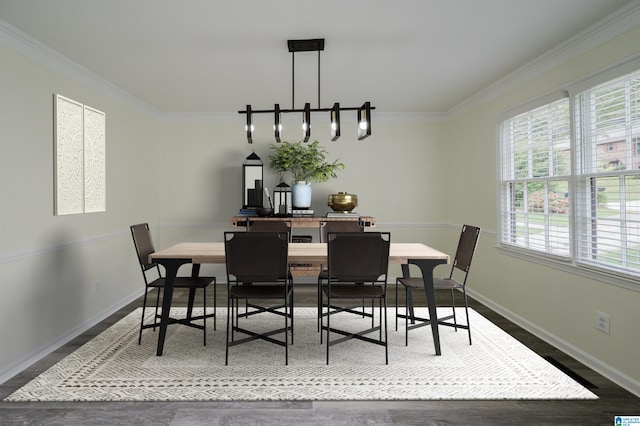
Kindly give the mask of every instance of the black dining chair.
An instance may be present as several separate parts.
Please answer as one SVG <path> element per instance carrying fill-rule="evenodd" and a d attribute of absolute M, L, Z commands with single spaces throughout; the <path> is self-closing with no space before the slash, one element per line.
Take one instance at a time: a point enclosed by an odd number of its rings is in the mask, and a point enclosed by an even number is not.
<path fill-rule="evenodd" d="M 338 232 L 327 234 L 328 276 L 326 283 L 321 285 L 321 294 L 324 300 L 320 303 L 325 311 L 321 319 L 321 330 L 326 332 L 326 363 L 329 364 L 329 353 L 330 347 L 348 340 L 355 339 L 383 346 L 385 350 L 385 361 L 388 365 L 386 293 L 390 243 L 390 233 L 386 232 Z M 367 328 L 359 331 L 348 330 L 341 328 L 337 319 L 332 323 L 331 318 L 338 314 L 352 311 L 350 306 L 345 306 L 343 302 L 363 299 L 377 301 L 379 306 L 379 324 L 375 325 L 375 308 L 364 314 L 372 318 L 372 324 L 367 323 Z M 331 334 L 337 334 L 342 336 L 332 340 Z M 368 335 L 378 332 L 377 338 Z"/>
<path fill-rule="evenodd" d="M 469 225 L 463 225 L 453 263 L 449 275 L 443 278 L 434 278 L 434 290 L 446 290 L 450 292 L 451 304 L 453 311 L 452 315 L 437 318 L 438 324 L 445 326 L 464 329 L 468 331 L 469 344 L 472 345 L 471 328 L 469 320 L 466 288 L 467 280 L 480 233 L 480 228 Z M 396 282 L 396 331 L 398 327 L 398 318 L 405 318 L 405 344 L 408 345 L 408 331 L 430 324 L 430 319 L 413 316 L 412 291 L 424 289 L 424 282 L 422 277 L 397 277 Z M 457 323 L 455 295 L 457 290 L 462 292 L 466 317 L 466 324 Z M 403 315 L 398 312 L 398 288 L 400 284 L 405 288 L 406 311 Z M 462 277 L 455 277 L 456 272 Z"/>
<path fill-rule="evenodd" d="M 227 331 L 225 365 L 228 365 L 230 347 L 259 339 L 285 347 L 285 364 L 288 364 L 289 333 L 293 343 L 293 282 L 289 273 L 288 256 L 288 237 L 286 233 L 270 232 L 224 232 L 228 295 L 227 308 Z M 282 317 L 284 325 L 268 331 L 256 331 L 255 322 L 253 329 L 249 329 L 250 325 L 248 320 L 258 315 L 267 313 Z M 245 312 L 239 313 L 239 300 L 245 300 Z M 236 340 L 235 333 L 240 333 L 249 336 Z M 283 333 L 282 339 L 272 337 Z M 273 301 L 280 302 L 275 305 Z M 242 327 L 240 321 L 243 317 Z"/>
<path fill-rule="evenodd" d="M 328 234 L 338 232 L 364 232 L 364 228 L 360 222 L 356 220 L 350 220 L 346 221 L 324 220 L 319 222 L 319 235 L 321 243 L 326 243 Z M 321 265 L 320 268 L 317 279 L 317 299 L 318 303 L 317 322 L 317 331 L 320 331 L 321 324 L 321 320 L 323 313 L 321 290 L 321 285 L 327 281 L 328 277 L 328 271 L 325 265 Z M 321 344 L 322 342 L 322 334 L 321 336 Z"/>
<path fill-rule="evenodd" d="M 165 279 L 158 264 L 149 262 L 149 255 L 155 252 L 155 250 L 148 223 L 142 223 L 130 226 L 135 249 L 144 280 L 145 288 L 138 343 L 141 343 L 143 329 L 152 328 L 155 332 L 155 328 L 159 326 L 158 319 L 160 318 L 159 309 L 160 292 L 165 287 Z M 179 323 L 191 327 L 204 330 L 204 345 L 206 345 L 206 318 L 213 318 L 215 331 L 216 327 L 216 306 L 217 302 L 216 289 L 216 277 L 198 277 L 200 265 L 194 264 L 192 268 L 192 275 L 188 277 L 176 277 L 175 288 L 182 288 L 189 289 L 189 298 L 187 316 L 180 319 L 170 318 L 169 323 Z M 149 291 L 154 289 L 157 291 L 153 323 L 145 324 L 144 320 Z M 193 316 L 192 312 L 195 299 L 195 291 L 202 288 L 204 315 Z M 206 291 L 209 285 L 212 285 L 214 290 L 213 313 L 207 314 L 207 304 Z M 202 325 L 193 321 L 202 320 Z"/>

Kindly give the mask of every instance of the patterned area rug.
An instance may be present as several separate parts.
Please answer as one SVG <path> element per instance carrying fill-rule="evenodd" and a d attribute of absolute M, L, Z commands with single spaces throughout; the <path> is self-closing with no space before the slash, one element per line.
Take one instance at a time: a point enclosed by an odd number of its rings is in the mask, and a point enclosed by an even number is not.
<path fill-rule="evenodd" d="M 295 314 L 295 344 L 290 346 L 289 365 L 284 366 L 284 348 L 262 341 L 231 347 L 229 366 L 224 365 L 226 310 L 219 309 L 218 331 L 213 331 L 211 319 L 206 347 L 202 345 L 202 331 L 176 325 L 169 327 L 163 357 L 155 356 L 157 336 L 150 328 L 144 331 L 141 345 L 136 344 L 141 310 L 136 310 L 5 399 L 9 401 L 164 401 L 227 400 L 427 400 L 462 399 L 598 399 L 595 395 L 474 311 L 470 312 L 472 328 L 473 345 L 469 345 L 466 331 L 440 327 L 442 356 L 435 356 L 429 327 L 410 331 L 409 347 L 404 345 L 404 322 L 400 319 L 398 332 L 394 326 L 394 310 L 389 308 L 389 365 L 384 364 L 384 347 L 353 340 L 331 347 L 331 365 L 325 365 L 326 345 L 320 345 L 316 325 L 315 308 L 297 308 Z M 346 327 L 366 328 L 370 320 L 346 314 L 331 320 Z M 272 315 L 261 315 L 242 320 L 247 327 L 269 326 L 268 319 L 283 322 Z M 172 317 L 184 314 L 184 308 L 172 309 Z"/>

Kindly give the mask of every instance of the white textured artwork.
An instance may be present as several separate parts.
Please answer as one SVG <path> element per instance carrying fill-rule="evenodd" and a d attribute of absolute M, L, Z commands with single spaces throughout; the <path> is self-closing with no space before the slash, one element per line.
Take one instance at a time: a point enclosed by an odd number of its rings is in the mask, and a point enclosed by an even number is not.
<path fill-rule="evenodd" d="M 101 212 L 106 210 L 106 194 L 105 185 L 106 181 L 105 176 L 106 167 L 105 162 L 106 157 L 105 152 L 105 114 L 102 112 L 86 106 L 84 106 L 84 200 L 85 204 L 84 209 L 85 213 L 94 212 Z"/>
<path fill-rule="evenodd" d="M 105 166 L 106 122 L 104 113 L 62 96 L 55 94 L 55 215 L 62 215 L 90 212 L 98 212 L 106 210 Z"/>

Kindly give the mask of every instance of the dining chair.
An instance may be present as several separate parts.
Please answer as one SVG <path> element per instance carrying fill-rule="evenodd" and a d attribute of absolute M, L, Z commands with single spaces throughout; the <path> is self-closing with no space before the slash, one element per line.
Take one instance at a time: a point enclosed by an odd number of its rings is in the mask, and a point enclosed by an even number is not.
<path fill-rule="evenodd" d="M 160 292 L 165 286 L 165 279 L 158 264 L 149 262 L 149 255 L 155 252 L 154 246 L 148 223 L 142 223 L 129 226 L 132 236 L 139 263 L 142 273 L 145 286 L 142 314 L 140 325 L 138 344 L 141 344 L 142 333 L 143 329 L 150 328 L 154 329 L 159 326 L 158 319 L 162 316 L 158 313 L 159 309 Z M 216 277 L 199 277 L 200 264 L 193 264 L 191 277 L 176 277 L 174 287 L 189 289 L 188 309 L 186 319 L 169 318 L 169 323 L 179 323 L 191 327 L 203 330 L 204 335 L 203 340 L 206 347 L 206 318 L 214 318 L 214 331 L 216 327 L 216 306 L 217 302 L 216 289 Z M 148 292 L 155 288 L 157 292 L 153 323 L 145 324 L 144 321 L 147 304 Z M 203 315 L 192 316 L 192 312 L 195 299 L 195 293 L 197 289 L 202 289 L 203 295 Z M 213 313 L 207 314 L 207 306 L 206 291 L 209 285 L 213 286 L 214 294 Z M 193 321 L 202 320 L 202 325 Z"/>
<path fill-rule="evenodd" d="M 321 243 L 327 243 L 327 234 L 334 232 L 364 232 L 364 228 L 359 221 L 356 220 L 342 221 L 324 220 L 319 222 L 319 235 Z M 322 314 L 323 312 L 321 290 L 322 283 L 326 282 L 328 278 L 328 272 L 325 265 L 320 265 L 320 270 L 317 279 L 317 299 L 318 303 L 317 310 L 317 331 L 320 331 Z M 321 336 L 321 344 L 322 342 L 322 334 Z"/>
<path fill-rule="evenodd" d="M 248 218 L 247 223 L 247 232 L 273 232 L 286 233 L 288 242 L 291 242 L 292 235 L 292 225 L 291 221 L 283 220 L 251 220 L 251 218 Z"/>
<path fill-rule="evenodd" d="M 293 281 L 289 272 L 288 257 L 288 234 L 280 232 L 225 232 L 224 236 L 228 294 L 227 307 L 227 332 L 225 358 L 225 365 L 228 365 L 229 347 L 246 343 L 259 339 L 285 347 L 285 364 L 288 365 L 289 332 L 291 335 L 291 343 L 293 343 Z M 253 319 L 255 315 L 267 313 L 283 317 L 284 321 L 283 327 L 258 332 L 258 326 L 263 325 L 258 318 L 249 330 L 249 319 Z M 240 314 L 238 304 L 239 300 L 245 300 L 245 312 Z M 235 339 L 235 333 L 241 333 L 249 336 L 239 339 Z M 268 301 L 280 301 L 279 305 L 268 305 Z M 272 336 L 283 333 L 284 337 L 277 339 Z M 242 327 L 240 325 L 240 318 L 244 318 Z"/>
<path fill-rule="evenodd" d="M 385 363 L 388 363 L 386 294 L 390 241 L 390 232 L 337 232 L 327 234 L 328 275 L 326 283 L 321 285 L 321 297 L 327 300 L 320 303 L 325 311 L 321 319 L 321 329 L 326 332 L 326 363 L 329 364 L 329 355 L 330 347 L 348 340 L 355 339 L 383 346 L 385 350 Z M 356 331 L 339 328 L 339 319 L 334 317 L 334 326 L 331 320 L 335 315 L 346 312 L 351 313 L 351 307 L 344 306 L 343 302 L 366 299 L 378 302 L 379 308 L 378 326 L 374 322 L 375 308 L 364 315 L 372 317 L 372 324 L 365 329 Z M 331 341 L 331 333 L 342 336 Z M 378 338 L 366 336 L 378 332 Z"/>
<path fill-rule="evenodd" d="M 468 331 L 469 344 L 472 345 L 471 328 L 469 320 L 466 287 L 468 276 L 480 233 L 480 228 L 469 225 L 463 225 L 453 263 L 448 277 L 440 278 L 434 278 L 434 290 L 449 290 L 451 298 L 452 315 L 437 318 L 438 324 L 451 327 L 464 329 Z M 424 289 L 424 282 L 422 277 L 397 277 L 396 282 L 396 331 L 398 327 L 398 318 L 405 318 L 405 345 L 408 345 L 408 331 L 417 328 L 430 324 L 430 319 L 417 317 L 413 313 L 413 303 L 412 290 Z M 466 319 L 466 324 L 457 323 L 455 296 L 455 291 L 461 291 L 463 296 Z M 400 283 L 405 289 L 406 309 L 404 314 L 398 313 L 398 288 Z"/>

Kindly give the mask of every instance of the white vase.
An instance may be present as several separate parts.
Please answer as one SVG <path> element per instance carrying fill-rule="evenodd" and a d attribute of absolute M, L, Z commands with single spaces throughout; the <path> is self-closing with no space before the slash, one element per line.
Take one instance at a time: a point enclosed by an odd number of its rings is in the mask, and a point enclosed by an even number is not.
<path fill-rule="evenodd" d="M 294 209 L 307 209 L 311 207 L 312 189 L 310 184 L 303 181 L 296 181 L 292 187 L 292 203 Z"/>

